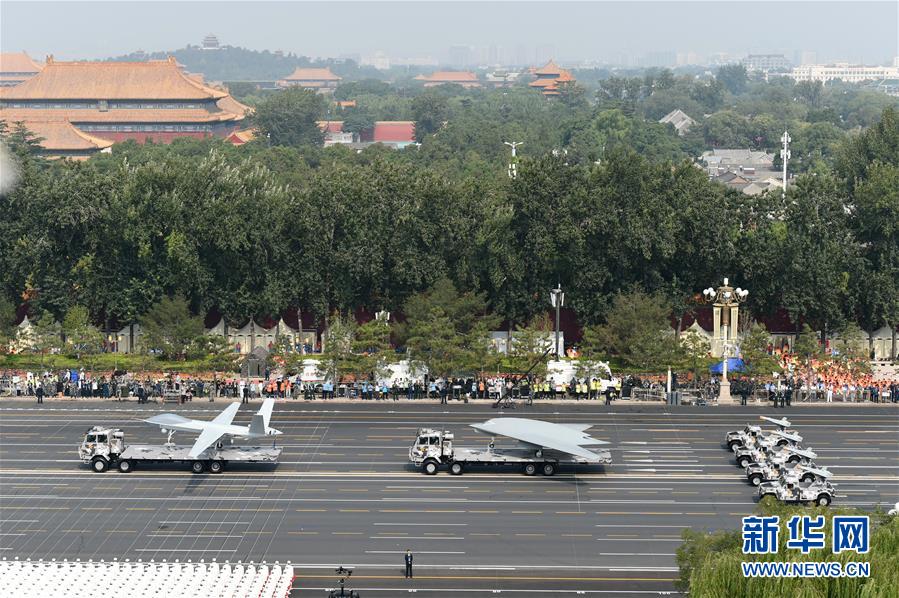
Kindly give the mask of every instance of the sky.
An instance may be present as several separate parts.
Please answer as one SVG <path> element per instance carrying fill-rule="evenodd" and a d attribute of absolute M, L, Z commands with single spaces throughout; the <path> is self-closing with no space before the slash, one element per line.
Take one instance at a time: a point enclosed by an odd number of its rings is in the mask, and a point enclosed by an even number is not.
<path fill-rule="evenodd" d="M 451 60 L 450 46 L 474 46 L 473 57 L 489 55 L 489 46 L 495 46 L 494 54 L 509 61 L 549 54 L 561 61 L 614 61 L 623 57 L 662 53 L 730 54 L 737 57 L 750 53 L 782 53 L 792 61 L 805 51 L 821 62 L 842 60 L 872 64 L 888 63 L 899 54 L 899 1 L 776 1 L 760 0 L 588 2 L 467 2 L 409 1 L 251 2 L 241 1 L 145 2 L 19 1 L 1 0 L 0 5 L 0 47 L 4 52 L 25 50 L 37 59 L 51 53 L 59 60 L 105 58 L 137 51 L 166 51 L 198 43 L 211 32 L 225 44 L 260 50 L 280 50 L 314 57 L 365 56 L 380 50 L 392 58 L 431 56 L 443 63 Z"/>

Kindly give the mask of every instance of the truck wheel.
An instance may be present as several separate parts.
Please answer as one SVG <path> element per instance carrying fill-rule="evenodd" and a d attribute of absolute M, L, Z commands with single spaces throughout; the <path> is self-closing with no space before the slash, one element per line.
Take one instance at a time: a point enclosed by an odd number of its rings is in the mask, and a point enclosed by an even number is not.
<path fill-rule="evenodd" d="M 814 481 L 815 477 L 814 474 L 808 473 L 807 473 L 802 476 L 801 481 L 806 482 L 810 482 Z"/>
<path fill-rule="evenodd" d="M 107 471 L 109 466 L 108 462 L 104 458 L 100 457 L 97 457 L 92 460 L 91 465 L 93 471 L 97 473 L 102 473 Z"/>
<path fill-rule="evenodd" d="M 133 464 L 129 459 L 124 459 L 118 462 L 118 470 L 123 473 L 130 473 L 133 469 Z"/>
<path fill-rule="evenodd" d="M 463 464 L 460 462 L 453 462 L 450 467 L 450 473 L 453 475 L 461 475 L 463 472 Z"/>
<path fill-rule="evenodd" d="M 747 468 L 750 462 L 750 458 L 748 456 L 744 455 L 739 457 L 738 457 L 736 462 L 737 462 L 738 467 L 745 468 L 743 469 Z"/>
<path fill-rule="evenodd" d="M 200 474 L 204 472 L 206 467 L 204 462 L 199 460 L 191 462 L 191 471 L 195 474 Z"/>
<path fill-rule="evenodd" d="M 544 476 L 550 476 L 554 475 L 555 471 L 555 465 L 552 463 L 544 463 L 542 466 L 542 472 Z"/>
<path fill-rule="evenodd" d="M 749 481 L 752 486 L 758 486 L 761 484 L 762 478 L 760 474 L 756 473 L 755 473 L 750 476 L 749 477 Z"/>
<path fill-rule="evenodd" d="M 727 445 L 728 449 L 732 451 L 733 451 L 734 447 L 739 446 L 742 444 L 739 440 L 732 440 L 727 443 Z"/>
<path fill-rule="evenodd" d="M 523 471 L 526 476 L 532 476 L 536 474 L 537 470 L 536 464 L 532 463 L 528 463 L 524 465 Z"/>
<path fill-rule="evenodd" d="M 777 441 L 776 445 L 782 447 L 787 445 L 788 443 L 788 441 L 784 439 L 782 439 Z"/>
<path fill-rule="evenodd" d="M 802 458 L 797 455 L 793 455 L 788 458 L 787 462 L 795 464 L 795 463 L 799 463 L 801 459 Z"/>
<path fill-rule="evenodd" d="M 826 494 L 819 494 L 816 500 L 816 504 L 819 506 L 827 506 L 832 503 L 832 498 Z"/>
<path fill-rule="evenodd" d="M 423 465 L 423 472 L 427 475 L 436 475 L 439 469 L 439 465 L 437 461 L 433 460 L 427 460 Z"/>
<path fill-rule="evenodd" d="M 208 466 L 210 473 L 217 474 L 222 473 L 224 466 L 222 461 L 217 460 L 210 461 Z"/>

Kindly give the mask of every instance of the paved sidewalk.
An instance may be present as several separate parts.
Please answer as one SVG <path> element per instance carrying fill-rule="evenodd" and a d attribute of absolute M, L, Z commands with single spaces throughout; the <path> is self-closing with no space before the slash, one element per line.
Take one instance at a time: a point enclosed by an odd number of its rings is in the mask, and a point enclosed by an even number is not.
<path fill-rule="evenodd" d="M 335 404 L 433 405 L 440 404 L 440 400 L 435 398 L 409 400 L 403 397 L 396 401 L 390 399 L 368 400 L 344 398 L 324 399 L 319 398 L 308 400 L 301 398 L 276 398 L 277 402 L 304 404 L 318 404 L 322 405 Z M 44 396 L 44 403 L 106 402 L 113 404 L 120 403 L 137 403 L 137 397 L 112 398 L 106 399 L 99 397 L 72 397 Z M 898 407 L 899 403 L 845 402 L 794 402 L 791 407 L 815 407 L 820 406 L 838 408 L 842 407 L 869 406 Z M 590 400 L 553 399 L 534 401 L 534 404 L 551 405 L 604 405 L 604 399 Z M 650 405 L 666 405 L 662 400 L 615 399 L 612 406 L 629 404 Z M 238 402 L 239 398 L 229 397 L 219 397 L 212 401 L 207 397 L 194 397 L 192 404 L 221 403 Z M 495 401 L 491 399 L 469 399 L 468 401 L 450 400 L 447 406 L 469 403 L 476 405 L 492 406 Z M 0 397 L 0 406 L 5 401 L 36 402 L 36 397 L 32 395 L 22 395 L 17 397 L 11 396 Z M 711 402 L 706 408 L 713 408 L 717 406 L 740 406 L 739 397 L 733 397 L 731 401 Z M 769 401 L 750 401 L 746 408 L 773 408 Z M 249 398 L 249 404 L 260 404 L 265 397 Z M 148 404 L 166 405 L 158 398 L 150 398 Z M 516 407 L 526 407 L 522 400 L 515 400 Z M 678 405 L 688 407 L 693 405 Z"/>

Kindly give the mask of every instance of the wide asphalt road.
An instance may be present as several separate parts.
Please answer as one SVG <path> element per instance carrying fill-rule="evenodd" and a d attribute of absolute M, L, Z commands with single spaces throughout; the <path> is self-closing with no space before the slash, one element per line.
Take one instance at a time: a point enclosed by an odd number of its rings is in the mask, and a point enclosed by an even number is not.
<path fill-rule="evenodd" d="M 291 561 L 299 569 L 294 596 L 322 596 L 335 585 L 334 566 L 343 565 L 356 569 L 349 585 L 366 596 L 391 596 L 414 588 L 419 596 L 459 596 L 502 591 L 530 596 L 589 593 L 623 596 L 672 592 L 677 572 L 674 555 L 684 529 L 739 529 L 740 518 L 754 511 L 754 491 L 721 444 L 724 433 L 764 415 L 788 416 L 824 465 L 834 471 L 839 503 L 869 509 L 899 501 L 899 410 L 895 405 L 799 406 L 777 411 L 766 407 L 678 407 L 620 402 L 610 408 L 598 403 L 539 405 L 506 413 L 564 423 L 595 423 L 590 434 L 611 443 L 613 465 L 564 469 L 554 477 L 526 477 L 513 470 L 471 471 L 462 476 L 425 476 L 407 465 L 407 452 L 419 426 L 444 427 L 456 433 L 456 445 L 484 447 L 489 440 L 466 425 L 502 415 L 487 404 L 285 402 L 276 406 L 271 425 L 285 432 L 277 441 L 285 450 L 277 467 L 233 467 L 221 475 L 194 475 L 179 468 L 137 468 L 134 472 L 95 474 L 77 460 L 76 447 L 90 425 L 124 428 L 127 443 L 163 443 L 164 434 L 139 420 L 167 410 L 200 419 L 211 419 L 226 406 L 224 402 L 165 405 L 64 400 L 40 405 L 5 400 L 0 405 L 0 556 L 24 558 Z M 415 580 L 402 579 L 402 554 L 408 547 L 415 554 Z M 259 403 L 242 407 L 234 423 L 246 425 Z M 177 432 L 175 442 L 191 444 L 194 436 Z"/>

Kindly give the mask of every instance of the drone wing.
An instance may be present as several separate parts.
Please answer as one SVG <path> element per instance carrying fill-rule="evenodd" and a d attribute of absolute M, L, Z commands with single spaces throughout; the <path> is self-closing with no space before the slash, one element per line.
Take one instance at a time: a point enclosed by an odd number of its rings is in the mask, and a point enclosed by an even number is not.
<path fill-rule="evenodd" d="M 515 439 L 527 444 L 558 451 L 575 456 L 598 461 L 602 457 L 581 445 L 592 445 L 607 444 L 606 442 L 593 438 L 583 432 L 588 426 L 577 424 L 572 426 L 522 418 L 495 418 L 481 424 L 472 424 L 471 427 L 486 434 L 504 436 Z"/>
<path fill-rule="evenodd" d="M 204 451 L 218 441 L 222 437 L 223 433 L 217 426 L 211 426 L 206 428 L 202 431 L 189 452 L 189 456 L 192 458 L 196 458 Z"/>

